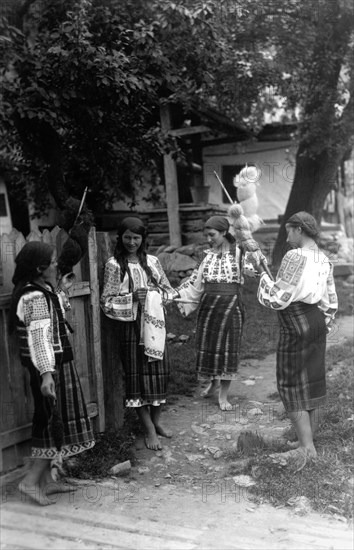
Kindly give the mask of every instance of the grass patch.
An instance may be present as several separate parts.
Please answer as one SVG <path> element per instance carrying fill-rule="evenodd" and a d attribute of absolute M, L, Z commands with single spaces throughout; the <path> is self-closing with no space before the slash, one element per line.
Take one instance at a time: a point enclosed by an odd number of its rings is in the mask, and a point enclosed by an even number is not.
<path fill-rule="evenodd" d="M 245 322 L 241 348 L 241 359 L 252 358 L 257 359 L 261 359 L 270 354 L 275 352 L 277 344 L 279 332 L 277 313 L 263 306 L 257 301 L 257 292 L 259 280 L 247 278 L 243 288 L 243 300 L 245 307 Z"/>
<path fill-rule="evenodd" d="M 65 462 L 65 468 L 69 475 L 81 479 L 99 479 L 109 476 L 109 471 L 112 466 L 127 460 L 134 461 L 134 455 L 132 449 L 134 438 L 132 424 L 134 421 L 129 419 L 119 431 L 98 433 L 95 434 L 96 443 L 93 448 L 70 459 Z"/>
<path fill-rule="evenodd" d="M 167 307 L 166 322 L 167 333 L 175 334 L 176 338 L 168 343 L 168 347 L 170 368 L 170 375 L 168 391 L 169 395 L 181 395 L 192 396 L 197 383 L 196 366 L 195 337 L 196 321 L 197 317 L 196 312 L 185 318 L 178 311 L 176 304 L 171 304 Z M 183 343 L 179 341 L 179 336 L 189 336 L 188 340 Z"/>
<path fill-rule="evenodd" d="M 313 509 L 321 513 L 327 513 L 349 519 L 353 518 L 353 494 L 354 466 L 352 458 L 354 453 L 353 427 L 354 421 L 352 363 L 352 344 L 343 346 L 333 346 L 329 351 L 334 360 L 334 368 L 328 379 L 328 403 L 325 408 L 316 443 L 319 457 L 315 463 L 309 463 L 302 471 L 294 474 L 272 462 L 268 455 L 272 453 L 288 450 L 280 441 L 275 441 L 271 447 L 256 449 L 246 456 L 250 459 L 245 462 L 245 454 L 238 451 L 232 453 L 228 458 L 235 461 L 229 468 L 232 475 L 241 473 L 253 475 L 258 484 L 250 489 L 250 493 L 257 502 L 268 501 L 275 505 L 284 506 L 291 503 L 291 499 L 303 496 L 308 498 Z"/>
<path fill-rule="evenodd" d="M 331 346 L 326 349 L 326 356 L 327 370 L 330 371 L 332 370 L 334 366 L 346 361 L 353 356 L 353 341 L 346 340 L 340 345 L 335 345 Z"/>
<path fill-rule="evenodd" d="M 339 307 L 338 311 L 338 315 L 353 315 L 354 307 L 354 298 L 353 287 L 348 288 L 348 286 L 344 286 L 343 282 L 340 278 L 335 281 L 336 286 L 336 290 L 338 298 Z"/>

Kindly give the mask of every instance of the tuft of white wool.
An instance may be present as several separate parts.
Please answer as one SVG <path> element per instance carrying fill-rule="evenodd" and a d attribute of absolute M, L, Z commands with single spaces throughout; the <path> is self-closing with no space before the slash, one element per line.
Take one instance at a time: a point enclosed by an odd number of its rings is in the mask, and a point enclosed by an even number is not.
<path fill-rule="evenodd" d="M 253 215 L 247 218 L 249 223 L 250 229 L 250 230 L 252 233 L 258 230 L 260 226 L 264 223 L 262 219 L 256 214 Z"/>

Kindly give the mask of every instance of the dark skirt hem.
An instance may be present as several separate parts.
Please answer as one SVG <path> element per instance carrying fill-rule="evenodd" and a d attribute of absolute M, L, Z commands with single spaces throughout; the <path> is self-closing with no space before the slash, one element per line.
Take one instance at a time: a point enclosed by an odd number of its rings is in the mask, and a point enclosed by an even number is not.
<path fill-rule="evenodd" d="M 324 396 L 315 398 L 309 400 L 296 402 L 286 402 L 283 398 L 282 401 L 286 412 L 291 412 L 310 411 L 318 408 L 323 405 L 327 403 L 327 397 L 325 394 Z"/>

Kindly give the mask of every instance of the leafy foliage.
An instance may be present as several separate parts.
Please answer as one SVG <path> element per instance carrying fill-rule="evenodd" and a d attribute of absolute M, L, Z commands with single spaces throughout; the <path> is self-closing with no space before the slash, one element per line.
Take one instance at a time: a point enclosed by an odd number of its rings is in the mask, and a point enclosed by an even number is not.
<path fill-rule="evenodd" d="M 11 180 L 21 189 L 24 182 L 32 183 L 31 194 L 40 210 L 45 207 L 43 191 L 50 189 L 58 205 L 62 206 L 68 194 L 79 197 L 87 184 L 96 202 L 108 203 L 125 193 L 133 196 L 134 183 L 142 184 L 142 173 L 148 169 L 154 186 L 159 182 L 159 158 L 164 151 L 180 154 L 178 143 L 161 132 L 159 121 L 159 105 L 165 98 L 188 107 L 201 101 L 222 109 L 233 119 L 249 111 L 250 102 L 255 101 L 263 84 L 264 66 L 254 48 L 247 54 L 237 49 L 237 32 L 228 37 L 228 12 L 234 8 L 226 2 L 188 0 L 184 2 L 116 0 L 97 1 L 93 0 L 49 0 L 41 3 L 34 2 L 27 14 L 21 31 L 3 22 L 1 50 L 5 63 L 1 76 L 3 104 L 0 114 L 4 129 L 3 137 L 6 144 L 1 155 L 2 166 L 9 170 L 14 167 Z M 250 73 L 250 59 L 245 62 L 243 57 L 259 59 Z M 242 33 L 241 42 L 247 43 L 248 28 Z M 14 164 L 15 152 L 19 157 Z"/>
<path fill-rule="evenodd" d="M 188 109 L 202 104 L 217 109 L 235 121 L 243 121 L 256 131 L 263 124 L 264 112 L 283 105 L 290 119 L 301 120 L 299 136 L 303 144 L 301 155 L 318 155 L 325 150 L 336 150 L 339 158 L 350 134 L 351 120 L 353 54 L 353 14 L 348 0 L 311 0 L 305 4 L 299 0 L 286 3 L 280 0 L 181 0 L 174 2 L 167 0 L 23 0 L 13 4 L 23 9 L 14 27 L 3 19 L 0 32 L 0 53 L 4 61 L 0 74 L 2 103 L 0 109 L 1 135 L 0 162 L 14 193 L 26 185 L 39 210 L 46 208 L 46 190 L 50 189 L 59 207 L 63 207 L 68 196 L 80 197 L 85 186 L 89 185 L 92 206 L 97 209 L 124 195 L 134 202 L 134 188 L 143 185 L 144 174 L 149 174 L 151 189 L 145 194 L 156 197 L 160 182 L 161 154 L 167 151 L 178 157 L 183 154 L 179 143 L 161 131 L 159 119 L 159 104 L 167 99 Z"/>

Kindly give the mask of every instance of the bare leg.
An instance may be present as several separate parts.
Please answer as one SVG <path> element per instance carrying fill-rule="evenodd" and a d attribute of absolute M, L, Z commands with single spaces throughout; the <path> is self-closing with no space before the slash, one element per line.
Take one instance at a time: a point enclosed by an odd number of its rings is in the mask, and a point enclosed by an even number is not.
<path fill-rule="evenodd" d="M 319 426 L 321 415 L 321 409 L 319 406 L 318 408 L 310 410 L 309 413 L 311 426 L 313 437 L 314 440 L 316 435 Z"/>
<path fill-rule="evenodd" d="M 53 501 L 48 498 L 45 491 L 45 485 L 43 485 L 43 478 L 44 480 L 48 473 L 50 476 L 50 460 L 37 458 L 33 460 L 32 466 L 18 486 L 19 491 L 26 497 L 29 497 L 41 505 L 45 506 L 53 503 Z"/>
<path fill-rule="evenodd" d="M 232 404 L 227 401 L 228 393 L 231 382 L 231 380 L 220 380 L 219 402 L 220 409 L 223 410 L 232 410 Z"/>
<path fill-rule="evenodd" d="M 219 380 L 217 379 L 212 379 L 206 388 L 201 392 L 201 396 L 205 398 L 207 398 L 211 396 L 217 390 L 219 386 Z"/>
<path fill-rule="evenodd" d="M 147 447 L 152 450 L 161 450 L 162 448 L 157 436 L 156 430 L 151 418 L 150 413 L 147 406 L 136 407 L 136 411 L 140 421 L 143 426 L 145 433 L 145 443 Z"/>
<path fill-rule="evenodd" d="M 313 409 L 309 411 L 310 423 L 312 432 L 313 442 L 315 441 L 317 431 L 319 426 L 321 409 L 317 408 L 318 409 Z M 290 448 L 295 449 L 300 447 L 300 440 L 292 442 L 288 441 L 287 443 Z"/>
<path fill-rule="evenodd" d="M 171 438 L 172 436 L 172 432 L 161 425 L 160 420 L 162 410 L 162 406 L 160 405 L 158 406 L 151 406 L 150 409 L 151 419 L 155 427 L 155 429 L 157 434 L 163 436 L 161 437 Z"/>
<path fill-rule="evenodd" d="M 313 440 L 313 433 L 310 418 L 310 411 L 298 411 L 296 412 L 289 412 L 288 414 L 290 419 L 293 424 L 297 434 L 299 442 L 299 447 L 306 451 L 307 456 L 314 459 L 317 455 Z"/>

